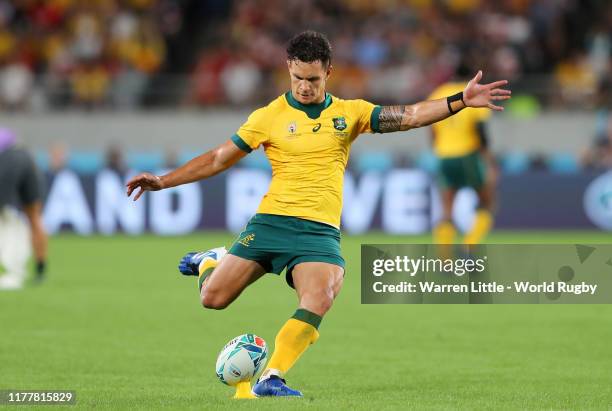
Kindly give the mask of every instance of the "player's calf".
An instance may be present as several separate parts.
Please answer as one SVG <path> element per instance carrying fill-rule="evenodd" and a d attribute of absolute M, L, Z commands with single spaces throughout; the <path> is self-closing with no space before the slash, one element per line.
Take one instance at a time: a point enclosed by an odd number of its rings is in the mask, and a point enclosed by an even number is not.
<path fill-rule="evenodd" d="M 200 298 L 202 306 L 205 308 L 219 310 L 224 309 L 234 300 L 225 295 L 219 290 L 215 290 L 211 289 L 205 285 L 201 290 Z"/>
<path fill-rule="evenodd" d="M 200 299 L 202 304 L 205 308 L 216 309 L 224 309 L 234 301 L 242 292 L 245 288 L 265 274 L 265 269 L 256 261 L 248 260 L 230 253 L 228 253 L 219 263 L 214 270 L 203 283 L 200 294 Z"/>
<path fill-rule="evenodd" d="M 300 307 L 304 308 L 320 316 L 324 316 L 331 308 L 334 302 L 334 298 L 333 289 L 331 287 L 323 289 L 303 292 L 299 297 L 299 303 Z"/>

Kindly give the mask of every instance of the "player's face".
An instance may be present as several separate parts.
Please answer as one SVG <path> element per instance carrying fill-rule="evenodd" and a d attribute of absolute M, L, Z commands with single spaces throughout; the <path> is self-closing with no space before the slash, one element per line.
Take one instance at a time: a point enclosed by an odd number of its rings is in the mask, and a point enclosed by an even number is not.
<path fill-rule="evenodd" d="M 325 97 L 325 90 L 326 82 L 331 72 L 331 66 L 326 68 L 321 61 L 317 61 L 308 63 L 297 60 L 287 61 L 291 82 L 291 90 L 294 98 L 299 102 L 303 104 L 320 103 L 324 101 Z"/>

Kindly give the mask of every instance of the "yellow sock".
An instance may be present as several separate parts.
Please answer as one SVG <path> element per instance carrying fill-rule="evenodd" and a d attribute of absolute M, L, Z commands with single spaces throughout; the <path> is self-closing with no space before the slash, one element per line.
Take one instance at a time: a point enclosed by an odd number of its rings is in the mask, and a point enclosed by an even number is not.
<path fill-rule="evenodd" d="M 308 346 L 314 343 L 320 337 L 317 329 L 321 321 L 321 317 L 313 313 L 303 309 L 298 309 L 292 318 L 285 323 L 276 336 L 274 352 L 266 368 L 262 374 L 262 377 L 266 377 L 272 374 L 277 374 L 281 377 L 289 370 L 306 350 Z"/>
<path fill-rule="evenodd" d="M 471 230 L 467 233 L 464 239 L 464 244 L 480 244 L 483 238 L 487 235 L 491 228 L 493 223 L 493 219 L 491 213 L 484 209 L 479 209 L 476 213 L 475 220 Z"/>
<path fill-rule="evenodd" d="M 212 259 L 205 259 L 200 263 L 199 270 L 198 285 L 200 292 L 205 282 L 218 264 L 219 261 Z"/>
<path fill-rule="evenodd" d="M 456 231 L 454 225 L 449 221 L 443 221 L 437 225 L 434 229 L 433 236 L 434 234 L 434 242 L 437 244 L 453 244 Z"/>

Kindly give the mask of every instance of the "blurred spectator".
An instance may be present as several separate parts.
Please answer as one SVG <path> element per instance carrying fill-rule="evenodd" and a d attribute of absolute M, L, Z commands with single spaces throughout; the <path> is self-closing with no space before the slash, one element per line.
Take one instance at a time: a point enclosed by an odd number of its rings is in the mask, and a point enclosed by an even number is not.
<path fill-rule="evenodd" d="M 247 59 L 239 58 L 228 64 L 221 74 L 221 81 L 224 91 L 225 96 L 230 103 L 236 105 L 240 105 L 251 102 L 261 85 L 261 73 L 253 62 Z"/>
<path fill-rule="evenodd" d="M 89 108 L 93 108 L 102 106 L 106 99 L 110 83 L 110 74 L 104 65 L 96 61 L 87 61 L 76 67 L 70 76 L 70 80 L 72 88 L 73 102 L 77 105 Z"/>
<path fill-rule="evenodd" d="M 71 47 L 73 55 L 77 60 L 86 60 L 88 61 L 98 59 L 102 54 L 104 45 L 103 34 L 103 23 L 97 15 L 93 11 L 88 10 L 78 12 L 69 20 L 68 24 L 70 28 L 72 38 Z"/>
<path fill-rule="evenodd" d="M 164 152 L 164 168 L 168 169 L 172 169 L 176 168 L 181 165 L 179 161 L 179 156 L 177 151 L 175 147 L 170 146 L 169 145 Z"/>
<path fill-rule="evenodd" d="M 27 107 L 27 102 L 33 83 L 33 76 L 28 66 L 20 61 L 13 61 L 3 66 L 0 70 L 0 100 L 3 108 L 10 110 L 21 109 Z"/>
<path fill-rule="evenodd" d="M 594 73 L 585 54 L 578 52 L 574 52 L 571 57 L 559 63 L 555 71 L 556 79 L 560 88 L 561 96 L 564 102 L 576 105 L 580 105 L 595 95 L 596 78 Z"/>
<path fill-rule="evenodd" d="M 193 87 L 192 85 L 188 103 L 203 104 L 201 105 L 212 104 L 217 104 L 221 103 L 224 95 L 221 82 L 222 71 L 230 59 L 230 52 L 224 48 L 216 48 L 202 53 L 196 66 L 192 78 Z"/>
<path fill-rule="evenodd" d="M 610 61 L 612 45 L 612 35 L 610 32 L 610 24 L 612 24 L 612 12 L 610 12 L 609 21 L 607 25 L 603 22 L 596 24 L 592 34 L 590 35 L 588 52 L 590 65 L 597 79 L 600 80 L 606 76 L 610 71 Z"/>
<path fill-rule="evenodd" d="M 49 150 L 49 166 L 51 173 L 56 174 L 62 170 L 66 168 L 68 159 L 68 150 L 67 146 L 63 143 L 54 143 Z"/>
<path fill-rule="evenodd" d="M 105 168 L 112 170 L 121 175 L 125 173 L 127 168 L 126 167 L 123 155 L 123 151 L 121 146 L 117 144 L 112 144 L 114 145 L 109 146 L 106 153 Z"/>
<path fill-rule="evenodd" d="M 603 133 L 596 137 L 593 146 L 588 149 L 583 155 L 581 160 L 583 166 L 586 168 L 598 170 L 608 170 L 612 169 L 612 115 L 608 117 L 607 127 Z"/>

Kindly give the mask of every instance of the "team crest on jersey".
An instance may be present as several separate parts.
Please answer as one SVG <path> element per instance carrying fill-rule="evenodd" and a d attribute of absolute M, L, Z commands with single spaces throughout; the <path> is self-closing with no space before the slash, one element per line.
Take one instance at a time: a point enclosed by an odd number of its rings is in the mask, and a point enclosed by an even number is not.
<path fill-rule="evenodd" d="M 297 129 L 297 125 L 295 121 L 291 122 L 290 122 L 287 127 L 288 131 L 292 134 L 296 133 Z"/>
<path fill-rule="evenodd" d="M 332 119 L 334 128 L 337 130 L 342 131 L 346 129 L 347 127 L 346 121 L 344 117 L 336 117 Z"/>

